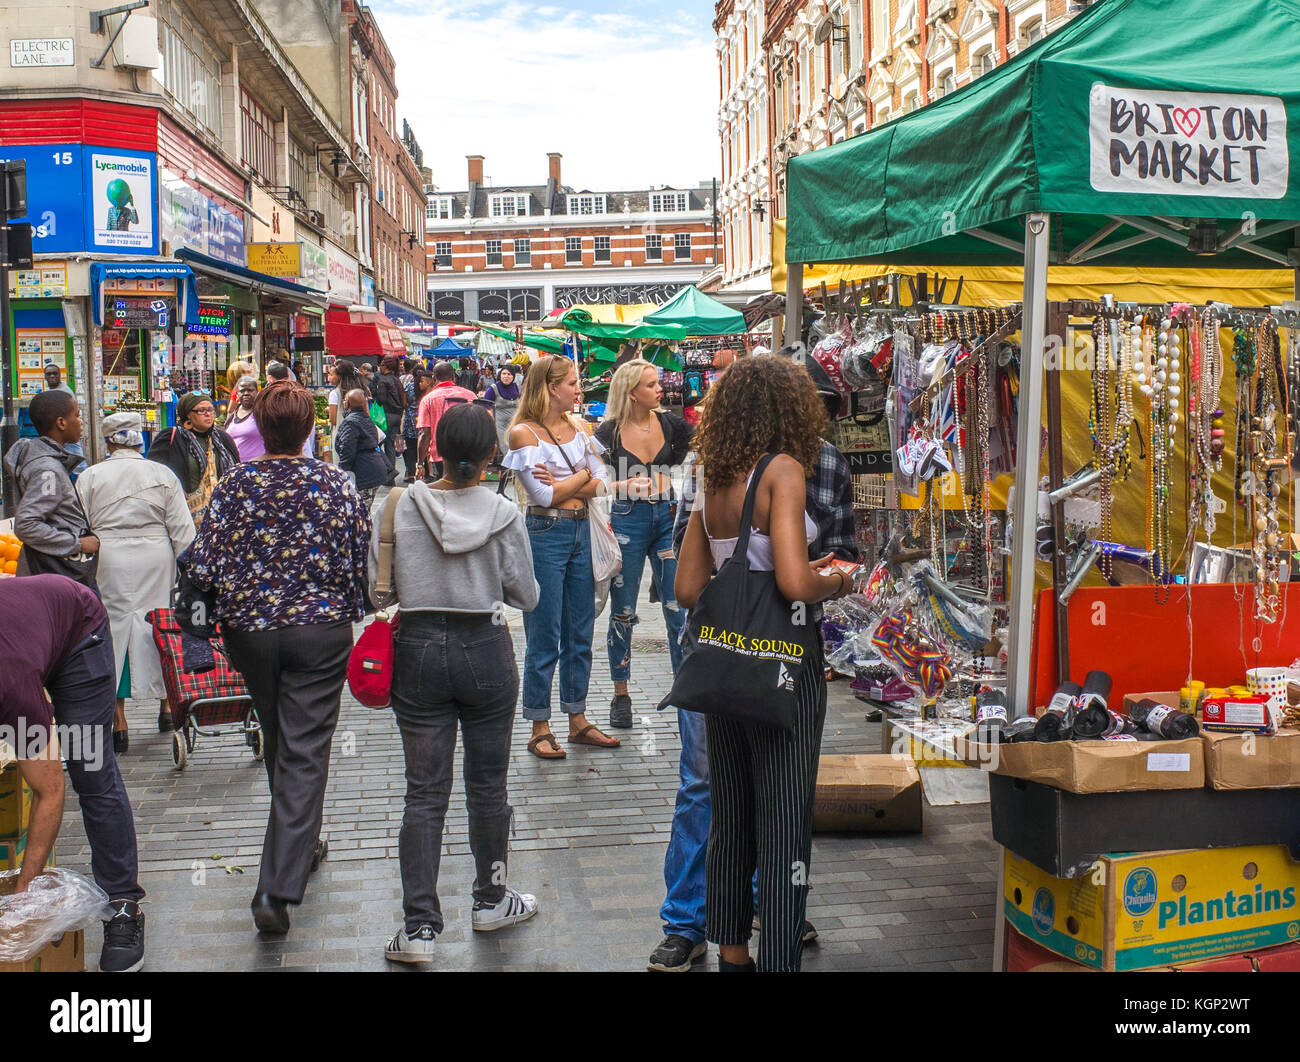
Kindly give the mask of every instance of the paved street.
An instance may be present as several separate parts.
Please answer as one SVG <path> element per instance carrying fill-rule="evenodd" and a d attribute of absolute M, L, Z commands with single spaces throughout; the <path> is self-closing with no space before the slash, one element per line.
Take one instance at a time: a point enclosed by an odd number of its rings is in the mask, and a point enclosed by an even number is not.
<path fill-rule="evenodd" d="M 383 943 L 401 918 L 397 846 L 404 788 L 401 744 L 390 712 L 365 709 L 346 695 L 334 747 L 324 821 L 331 854 L 311 883 L 285 940 L 259 940 L 249 914 L 269 801 L 264 772 L 235 732 L 199 739 L 184 773 L 172 768 L 169 735 L 156 734 L 156 705 L 131 703 L 132 741 L 122 765 L 135 810 L 148 926 L 148 970 L 408 970 L 383 958 Z M 467 842 L 463 792 L 452 793 L 439 889 L 447 923 L 432 970 L 639 970 L 659 938 L 663 859 L 675 796 L 679 746 L 674 717 L 652 711 L 668 684 L 669 664 L 658 605 L 649 604 L 643 587 L 632 687 L 638 722 L 617 751 L 570 746 L 567 760 L 543 763 L 526 752 L 527 723 L 517 721 L 509 789 L 517 817 L 509 880 L 540 899 L 540 914 L 520 927 L 488 935 L 470 932 L 472 865 Z M 820 942 L 805 953 L 806 970 L 989 970 L 992 961 L 995 854 L 985 806 L 927 808 L 924 836 L 816 835 L 809 916 L 820 931 Z M 878 752 L 879 725 L 864 722 L 864 708 L 840 681 L 832 684 L 824 747 L 827 752 Z M 72 794 L 58 846 L 59 864 L 88 873 L 90 854 Z M 603 724 L 612 692 L 603 645 L 607 613 L 600 617 L 591 698 L 594 719 Z M 88 965 L 98 960 L 99 926 L 87 932 Z M 523 657 L 523 628 L 516 613 L 510 618 L 520 661 Z M 713 948 L 700 970 L 716 969 Z"/>

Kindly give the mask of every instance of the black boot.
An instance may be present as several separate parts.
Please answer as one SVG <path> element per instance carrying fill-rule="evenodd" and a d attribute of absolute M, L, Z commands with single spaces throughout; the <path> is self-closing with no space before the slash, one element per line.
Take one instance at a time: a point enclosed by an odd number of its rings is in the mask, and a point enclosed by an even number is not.
<path fill-rule="evenodd" d="M 287 901 L 283 899 L 259 892 L 254 897 L 251 906 L 254 922 L 259 931 L 266 934 L 281 935 L 286 934 L 290 927 L 290 920 Z"/>
<path fill-rule="evenodd" d="M 751 973 L 756 972 L 756 963 L 751 959 L 743 964 L 736 964 L 725 961 L 719 955 L 718 964 L 718 969 L 720 973 Z"/>
<path fill-rule="evenodd" d="M 129 745 L 129 732 L 125 730 L 113 731 L 113 742 L 115 754 L 120 755 L 124 754 L 128 751 Z"/>

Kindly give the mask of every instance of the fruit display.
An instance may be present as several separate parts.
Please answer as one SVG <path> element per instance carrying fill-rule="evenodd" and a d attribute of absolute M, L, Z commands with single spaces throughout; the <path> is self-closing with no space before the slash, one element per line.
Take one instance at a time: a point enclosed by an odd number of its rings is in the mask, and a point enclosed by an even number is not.
<path fill-rule="evenodd" d="M 0 532 L 0 575 L 14 575 L 16 571 L 17 558 L 21 549 L 21 541 L 12 534 Z"/>

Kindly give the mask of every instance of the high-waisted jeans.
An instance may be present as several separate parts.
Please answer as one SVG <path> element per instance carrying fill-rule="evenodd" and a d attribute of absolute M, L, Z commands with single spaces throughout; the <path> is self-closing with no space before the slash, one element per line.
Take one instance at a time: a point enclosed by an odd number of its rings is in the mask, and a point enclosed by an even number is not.
<path fill-rule="evenodd" d="M 421 611 L 402 613 L 395 639 L 395 665 L 392 698 L 405 752 L 407 792 L 398 844 L 405 926 L 410 934 L 427 922 L 440 934 L 444 924 L 437 889 L 444 825 L 453 782 L 453 760 L 459 724 L 464 744 L 464 780 L 468 817 L 468 839 L 476 866 L 473 900 L 494 904 L 504 897 L 511 809 L 507 799 L 507 774 L 512 723 L 519 681 L 509 629 L 489 615 Z"/>
<path fill-rule="evenodd" d="M 607 643 L 611 677 L 614 682 L 627 682 L 631 674 L 632 629 L 639 622 L 636 611 L 641 579 L 646 560 L 650 560 L 652 577 L 658 590 L 667 631 L 670 662 L 674 675 L 680 666 L 682 654 L 679 640 L 686 613 L 676 604 L 674 587 L 677 563 L 672 541 L 673 505 L 667 501 L 614 501 L 611 512 L 611 526 L 622 552 L 622 568 L 612 581 L 610 589 L 610 614 Z"/>
<path fill-rule="evenodd" d="M 552 682 L 558 662 L 561 710 L 570 715 L 585 714 L 592 660 L 592 641 L 595 618 L 595 587 L 590 546 L 590 533 L 586 520 L 530 515 L 525 516 L 540 595 L 538 606 L 523 615 L 526 644 L 522 690 L 523 717 L 531 721 L 550 720 Z"/>

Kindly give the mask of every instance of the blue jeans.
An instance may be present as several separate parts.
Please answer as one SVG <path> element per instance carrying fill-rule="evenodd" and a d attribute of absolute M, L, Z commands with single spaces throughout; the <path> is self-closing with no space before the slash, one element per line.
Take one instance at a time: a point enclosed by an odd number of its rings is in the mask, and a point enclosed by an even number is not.
<path fill-rule="evenodd" d="M 706 855 L 711 816 L 711 809 L 705 715 L 677 709 L 681 741 L 680 782 L 664 866 L 666 897 L 660 911 L 665 935 L 678 934 L 698 944 L 705 939 Z"/>
<path fill-rule="evenodd" d="M 595 589 L 590 546 L 590 533 L 586 520 L 530 515 L 525 518 L 540 595 L 538 606 L 524 615 L 526 643 L 522 689 L 523 717 L 531 722 L 551 719 L 551 688 L 557 662 L 559 666 L 560 710 L 570 715 L 585 714 L 592 659 L 592 642 L 595 618 Z"/>
<path fill-rule="evenodd" d="M 617 683 L 629 681 L 631 671 L 631 647 L 632 629 L 639 622 L 635 612 L 645 560 L 650 559 L 653 580 L 658 589 L 667 631 L 671 666 L 675 675 L 682 657 L 679 639 L 685 617 L 674 596 L 676 561 L 672 540 L 673 506 L 665 501 L 616 501 L 612 504 L 611 526 L 622 552 L 622 570 L 613 579 L 610 589 L 610 616 L 607 639 L 607 646 L 612 680 Z"/>

